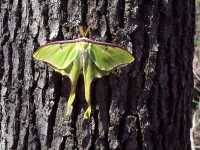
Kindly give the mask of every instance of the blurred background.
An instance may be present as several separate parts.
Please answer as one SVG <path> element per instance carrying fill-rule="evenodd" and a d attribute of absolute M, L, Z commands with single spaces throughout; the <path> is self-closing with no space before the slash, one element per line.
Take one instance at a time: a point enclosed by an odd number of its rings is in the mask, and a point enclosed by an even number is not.
<path fill-rule="evenodd" d="M 196 28 L 195 43 L 195 48 L 193 64 L 194 83 L 194 88 L 193 93 L 194 97 L 193 100 L 193 116 L 192 121 L 193 119 L 192 125 L 191 134 L 192 150 L 200 150 L 200 0 L 196 0 Z"/>

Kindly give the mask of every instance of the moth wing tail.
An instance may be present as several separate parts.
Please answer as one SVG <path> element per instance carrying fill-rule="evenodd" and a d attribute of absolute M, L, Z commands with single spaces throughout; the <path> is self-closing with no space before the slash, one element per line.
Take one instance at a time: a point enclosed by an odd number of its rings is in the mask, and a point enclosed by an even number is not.
<path fill-rule="evenodd" d="M 67 116 L 67 115 L 71 114 L 73 106 L 74 101 L 76 97 L 76 88 L 77 84 L 81 69 L 80 65 L 80 61 L 79 58 L 75 60 L 74 60 L 73 64 L 71 68 L 71 70 L 69 70 L 68 77 L 70 78 L 71 84 L 71 89 L 68 100 L 67 102 L 65 115 Z"/>

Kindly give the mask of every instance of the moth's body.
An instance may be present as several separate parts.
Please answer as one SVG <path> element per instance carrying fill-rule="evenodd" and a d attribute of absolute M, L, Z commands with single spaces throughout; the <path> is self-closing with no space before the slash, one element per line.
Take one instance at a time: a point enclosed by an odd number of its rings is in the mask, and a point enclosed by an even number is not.
<path fill-rule="evenodd" d="M 69 77 L 71 81 L 71 90 L 67 104 L 67 111 L 70 112 L 75 98 L 75 94 L 77 82 L 79 77 L 82 72 L 83 74 L 85 86 L 85 98 L 88 104 L 88 107 L 84 114 L 84 118 L 89 118 L 91 113 L 91 105 L 90 90 L 91 84 L 94 78 L 100 78 L 105 75 L 107 75 L 116 67 L 122 64 L 126 64 L 131 63 L 134 59 L 131 54 L 130 54 L 123 48 L 111 43 L 102 42 L 89 39 L 84 37 L 73 40 L 68 40 L 52 42 L 40 47 L 33 55 L 35 59 L 43 61 L 49 64 L 56 71 L 60 73 Z"/>
<path fill-rule="evenodd" d="M 77 43 L 78 47 L 77 45 L 77 50 L 80 51 L 80 60 L 83 60 L 79 63 L 81 63 L 81 68 L 83 69 L 85 65 L 86 60 L 85 62 L 86 58 L 87 60 L 88 55 L 87 51 L 89 50 L 89 46 L 91 46 L 91 44 L 89 42 L 85 41 L 87 38 L 80 38 L 80 42 Z"/>

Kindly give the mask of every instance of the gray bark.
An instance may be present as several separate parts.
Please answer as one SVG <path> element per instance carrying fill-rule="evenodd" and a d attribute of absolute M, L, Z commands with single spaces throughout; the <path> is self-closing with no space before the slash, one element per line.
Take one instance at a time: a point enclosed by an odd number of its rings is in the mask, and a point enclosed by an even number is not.
<path fill-rule="evenodd" d="M 0 125 L 0 150 L 62 150 L 89 149 L 114 150 L 118 149 L 125 150 L 190 150 L 190 137 L 189 132 L 191 125 L 191 102 L 192 98 L 191 91 L 193 84 L 192 70 L 194 23 L 194 1 L 189 0 L 74 0 L 0 0 Z M 32 55 L 37 48 L 48 41 L 77 38 L 78 32 L 78 25 L 92 24 L 91 34 L 99 39 L 125 46 L 132 52 L 136 59 L 133 64 L 128 65 L 116 73 L 93 82 L 92 89 L 92 95 L 94 112 L 90 120 L 84 120 L 83 115 L 86 105 L 84 98 L 83 78 L 79 78 L 76 100 L 71 118 L 64 119 L 63 115 L 70 88 L 70 80 L 56 73 L 46 65 L 33 60 Z M 66 23 L 65 28 L 62 26 Z"/>

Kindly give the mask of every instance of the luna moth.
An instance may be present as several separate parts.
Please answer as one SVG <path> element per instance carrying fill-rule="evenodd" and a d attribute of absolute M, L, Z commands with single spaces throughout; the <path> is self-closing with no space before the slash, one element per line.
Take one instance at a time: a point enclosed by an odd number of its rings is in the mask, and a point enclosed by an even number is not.
<path fill-rule="evenodd" d="M 67 40 L 51 42 L 39 47 L 37 51 L 32 56 L 37 60 L 42 61 L 48 64 L 56 71 L 69 78 L 71 82 L 71 89 L 67 103 L 67 109 L 66 116 L 72 110 L 74 101 L 76 96 L 76 88 L 78 79 L 81 74 L 83 74 L 84 81 L 85 95 L 85 99 L 88 105 L 88 106 L 84 114 L 84 118 L 89 119 L 91 115 L 92 108 L 91 107 L 91 99 L 90 90 L 92 81 L 96 78 L 100 78 L 111 73 L 113 69 L 123 64 L 128 64 L 134 61 L 134 58 L 126 49 L 114 44 L 110 43 L 102 42 L 90 39 L 86 37 L 88 33 L 82 30 L 79 30 L 83 37 L 73 40 Z"/>

